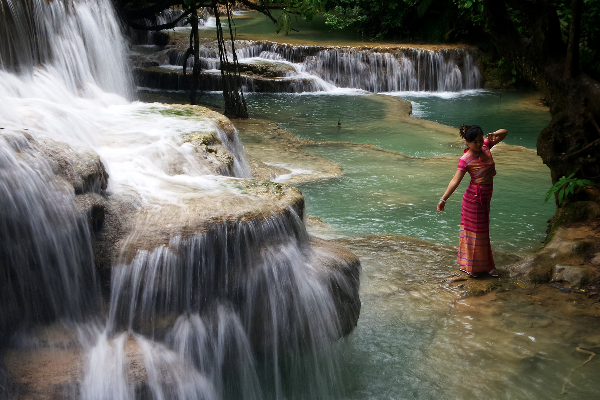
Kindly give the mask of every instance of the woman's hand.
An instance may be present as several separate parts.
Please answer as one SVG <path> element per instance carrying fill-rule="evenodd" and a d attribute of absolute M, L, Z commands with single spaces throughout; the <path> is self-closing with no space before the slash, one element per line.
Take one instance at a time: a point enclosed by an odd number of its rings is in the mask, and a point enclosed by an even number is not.
<path fill-rule="evenodd" d="M 492 143 L 494 145 L 502 141 L 507 137 L 507 133 L 508 133 L 506 129 L 500 129 L 496 131 L 491 133 L 487 133 L 487 137 Z"/>
<path fill-rule="evenodd" d="M 443 212 L 444 210 L 445 204 L 446 204 L 445 202 L 440 200 L 438 203 L 437 208 L 437 209 L 439 212 Z"/>

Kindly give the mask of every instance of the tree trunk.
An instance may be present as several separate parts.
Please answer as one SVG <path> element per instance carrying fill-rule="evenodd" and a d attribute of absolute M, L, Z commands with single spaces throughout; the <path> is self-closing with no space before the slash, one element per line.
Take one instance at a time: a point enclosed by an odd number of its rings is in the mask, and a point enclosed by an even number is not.
<path fill-rule="evenodd" d="M 565 79 L 573 78 L 579 74 L 579 46 L 581 27 L 581 20 L 583 4 L 583 0 L 572 0 L 572 18 L 570 24 L 570 29 L 566 59 Z"/>
<path fill-rule="evenodd" d="M 194 61 L 193 65 L 192 78 L 190 90 L 190 104 L 195 105 L 196 103 L 196 94 L 198 89 L 201 69 L 200 65 L 199 54 L 199 45 L 198 22 L 197 6 L 195 0 L 191 6 L 191 14 L 190 19 L 191 29 L 190 46 L 193 51 L 193 59 Z"/>
<path fill-rule="evenodd" d="M 600 130 L 598 122 L 600 118 L 600 84 L 585 74 L 579 72 L 577 55 L 579 42 L 578 28 L 582 12 L 574 9 L 571 25 L 570 49 L 563 43 L 556 8 L 549 2 L 526 0 L 484 0 L 484 9 L 487 24 L 492 40 L 497 48 L 522 75 L 532 81 L 544 95 L 549 104 L 552 118 L 551 123 L 541 132 L 537 142 L 537 151 L 545 164 L 550 167 L 553 183 L 561 177 L 575 172 L 575 177 L 590 179 L 596 183 L 600 182 Z M 510 6 L 524 13 L 529 23 L 531 37 L 525 37 L 518 32 L 509 15 L 507 5 L 510 1 Z M 573 0 L 574 7 L 582 0 Z"/>

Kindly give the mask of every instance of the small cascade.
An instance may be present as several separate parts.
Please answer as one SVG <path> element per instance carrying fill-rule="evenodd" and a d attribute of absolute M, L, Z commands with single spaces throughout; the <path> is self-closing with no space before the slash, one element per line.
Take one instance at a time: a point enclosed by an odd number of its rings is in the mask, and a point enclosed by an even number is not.
<path fill-rule="evenodd" d="M 389 52 L 376 52 L 368 50 L 328 49 L 308 58 L 303 62 L 306 70 L 321 77 L 326 81 L 334 84 L 338 87 L 357 88 L 373 92 L 420 91 L 449 91 L 453 92 L 471 89 L 480 88 L 480 73 L 474 64 L 472 51 L 460 49 L 444 49 L 435 51 L 416 49 L 406 49 Z"/>
<path fill-rule="evenodd" d="M 24 136 L 7 134 L 0 138 L 0 204 L 2 208 L 0 215 L 0 312 L 0 335 L 16 328 L 22 323 L 31 323 L 57 320 L 68 321 L 81 321 L 98 311 L 100 297 L 95 275 L 90 233 L 86 217 L 76 211 L 74 193 L 69 193 L 54 177 L 51 166 Z"/>
<path fill-rule="evenodd" d="M 291 210 L 289 217 L 273 216 L 263 221 L 217 226 L 209 232 L 195 235 L 187 239 L 173 238 L 168 246 L 149 251 L 139 251 L 130 264 L 122 264 L 113 271 L 109 319 L 107 329 L 90 353 L 91 359 L 99 347 L 106 348 L 106 335 L 114 335 L 126 329 L 144 351 L 150 390 L 170 398 L 185 398 L 178 383 L 171 387 L 160 383 L 181 380 L 183 385 L 193 384 L 186 378 L 168 379 L 160 376 L 175 366 L 199 377 L 193 380 L 194 385 L 202 383 L 201 398 L 214 398 L 209 394 L 215 392 L 218 398 L 263 399 L 267 391 L 272 398 L 328 398 L 335 387 L 337 365 L 330 346 L 340 337 L 340 325 L 330 286 L 318 277 L 321 273 L 312 262 L 321 255 L 313 254 L 302 220 Z M 135 391 L 135 382 L 128 381 L 117 398 L 126 398 Z M 128 373 L 126 367 L 118 367 L 120 383 Z M 117 351 L 113 358 L 120 361 L 118 365 L 129 364 Z M 123 347 L 123 340 L 116 336 L 113 346 Z M 90 366 L 88 374 L 100 373 Z M 310 388 L 303 387 L 305 382 L 311 382 Z M 199 390 L 195 386 L 185 390 Z"/>
<path fill-rule="evenodd" d="M 245 91 L 292 92 L 302 92 L 325 91 L 337 88 L 352 88 L 375 92 L 420 91 L 454 92 L 481 88 L 481 76 L 476 61 L 475 51 L 470 49 L 448 49 L 430 50 L 411 48 L 390 49 L 340 48 L 328 48 L 316 46 L 296 46 L 267 42 L 238 41 L 236 51 L 243 70 L 251 69 L 255 63 L 287 64 L 291 67 L 289 71 L 280 75 L 268 84 L 247 75 L 241 75 Z M 201 67 L 205 70 L 216 71 L 221 67 L 216 49 L 200 46 Z M 170 65 L 182 66 L 184 61 L 184 51 L 169 50 L 168 55 Z M 218 90 L 220 86 L 216 77 L 212 85 L 206 86 L 202 90 Z M 193 58 L 188 58 L 186 68 L 193 68 Z"/>

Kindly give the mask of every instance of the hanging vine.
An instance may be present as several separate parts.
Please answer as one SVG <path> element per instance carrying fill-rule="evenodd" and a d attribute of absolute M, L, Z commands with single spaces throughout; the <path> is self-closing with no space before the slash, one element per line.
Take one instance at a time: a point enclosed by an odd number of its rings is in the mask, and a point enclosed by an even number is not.
<path fill-rule="evenodd" d="M 232 28 L 232 5 L 228 0 L 225 4 L 230 33 L 231 41 L 232 63 L 228 61 L 227 51 L 220 18 L 217 1 L 213 1 L 213 10 L 215 14 L 217 29 L 217 37 L 221 67 L 220 67 L 223 89 L 223 93 L 225 104 L 225 114 L 231 116 L 242 118 L 248 118 L 247 106 L 243 94 L 241 82 L 240 70 L 235 48 L 234 36 Z"/>

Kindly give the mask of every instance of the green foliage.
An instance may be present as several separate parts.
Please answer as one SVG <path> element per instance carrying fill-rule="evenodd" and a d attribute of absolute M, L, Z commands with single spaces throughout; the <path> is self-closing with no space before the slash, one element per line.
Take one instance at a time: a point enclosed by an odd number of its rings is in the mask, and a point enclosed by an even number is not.
<path fill-rule="evenodd" d="M 378 39 L 384 38 L 421 39 L 437 42 L 448 39 L 448 33 L 453 32 L 454 36 L 478 39 L 485 26 L 483 0 L 388 0 L 384 2 L 368 0 L 310 0 L 314 2 L 319 2 L 326 13 L 326 22 L 334 29 L 353 27 L 365 34 Z M 596 79 L 600 79 L 600 6 L 599 0 L 584 0 L 581 23 L 580 60 L 582 69 Z M 572 0 L 558 0 L 549 4 L 555 4 L 565 44 L 568 37 L 571 18 Z M 509 7 L 510 16 L 517 30 L 526 37 L 530 37 L 527 16 L 515 2 L 515 7 Z M 513 83 L 518 80 L 518 70 L 512 75 Z"/>
<path fill-rule="evenodd" d="M 576 188 L 582 187 L 586 185 L 593 185 L 592 181 L 585 179 L 579 179 L 574 177 L 574 172 L 567 177 L 563 176 L 548 190 L 545 202 L 547 202 L 554 194 L 558 192 L 558 203 L 561 204 L 564 199 L 569 196 L 573 194 Z"/>
<path fill-rule="evenodd" d="M 281 14 L 277 20 L 276 25 L 276 33 L 280 33 L 283 30 L 285 34 L 288 34 L 291 30 L 291 18 L 290 13 L 285 10 L 281 13 Z"/>
<path fill-rule="evenodd" d="M 452 0 L 390 0 L 383 2 L 368 0 L 324 0 L 326 15 L 326 23 L 335 29 L 351 27 L 372 38 L 381 39 L 385 38 L 422 39 L 433 42 L 439 42 L 444 40 L 447 33 L 453 28 L 458 15 L 458 11 Z"/>

